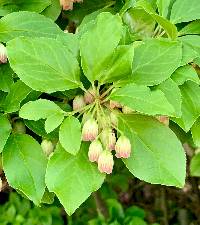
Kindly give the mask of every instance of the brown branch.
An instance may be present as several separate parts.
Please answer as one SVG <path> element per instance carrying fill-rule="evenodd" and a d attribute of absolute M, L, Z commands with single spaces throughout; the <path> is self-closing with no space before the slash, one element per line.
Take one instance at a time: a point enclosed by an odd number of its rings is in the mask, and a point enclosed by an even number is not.
<path fill-rule="evenodd" d="M 105 203 L 101 197 L 100 193 L 96 191 L 97 192 L 95 192 L 92 194 L 94 198 L 96 205 L 97 211 L 101 213 L 105 218 L 108 218 L 108 211 L 107 207 Z"/>

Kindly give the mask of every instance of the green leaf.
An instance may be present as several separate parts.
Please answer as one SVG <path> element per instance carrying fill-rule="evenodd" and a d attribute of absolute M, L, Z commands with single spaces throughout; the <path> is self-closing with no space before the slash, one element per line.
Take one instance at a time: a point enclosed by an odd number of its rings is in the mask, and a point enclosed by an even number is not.
<path fill-rule="evenodd" d="M 60 113 L 62 114 L 63 112 L 59 106 L 58 106 L 52 101 L 44 99 L 39 99 L 35 101 L 31 101 L 22 106 L 20 110 L 19 115 L 20 117 L 25 119 L 34 120 L 36 121 L 40 119 L 45 119 L 54 114 Z"/>
<path fill-rule="evenodd" d="M 9 64 L 2 64 L 0 67 L 0 81 L 1 79 L 0 86 L 0 90 L 5 91 L 3 92 L 8 92 L 10 91 L 10 87 L 13 83 L 13 73 L 14 73 L 10 67 Z"/>
<path fill-rule="evenodd" d="M 180 67 L 173 73 L 171 77 L 173 81 L 175 81 L 178 85 L 182 85 L 183 84 L 187 81 L 189 80 L 195 82 L 195 83 L 200 84 L 200 81 L 198 76 L 194 68 L 190 65 L 187 65 Z"/>
<path fill-rule="evenodd" d="M 21 80 L 33 89 L 36 90 L 49 93 L 57 91 L 62 91 L 70 89 L 77 88 L 80 84 L 79 75 L 80 77 L 80 69 L 77 61 L 69 51 L 65 48 L 63 46 L 60 42 L 53 39 L 45 38 L 28 38 L 20 37 L 22 38 L 17 38 L 9 42 L 7 46 L 8 53 L 8 57 L 12 68 L 17 74 Z"/>
<path fill-rule="evenodd" d="M 8 138 L 10 134 L 12 127 L 11 129 L 11 125 L 6 115 L 0 114 L 0 153 L 1 153 Z"/>
<path fill-rule="evenodd" d="M 190 166 L 190 172 L 191 176 L 195 176 L 199 177 L 200 175 L 200 153 L 199 153 L 195 155 L 194 155 L 191 161 Z"/>
<path fill-rule="evenodd" d="M 180 43 L 173 41 L 161 40 L 155 39 L 151 39 L 140 45 L 135 48 L 135 51 L 133 63 L 133 81 L 138 84 L 149 85 L 155 85 L 160 83 L 169 78 L 173 72 L 177 69 L 180 63 L 182 55 L 182 51 Z"/>
<path fill-rule="evenodd" d="M 84 143 L 81 148 L 78 154 L 74 156 L 68 153 L 59 145 L 58 145 L 57 149 L 53 155 L 50 159 L 48 163 L 46 175 L 46 183 L 48 188 L 51 192 L 55 192 L 61 203 L 64 207 L 68 215 L 71 215 L 90 195 L 93 192 L 100 188 L 104 180 L 105 176 L 104 174 L 100 174 L 98 170 L 96 165 L 90 162 L 87 157 L 88 145 Z"/>
<path fill-rule="evenodd" d="M 114 53 L 112 57 L 108 63 L 107 68 L 104 68 L 104 70 L 101 74 L 101 78 L 99 79 L 101 83 L 117 81 L 124 79 L 128 80 L 131 76 L 132 78 L 132 65 L 134 54 L 134 46 L 132 45 L 121 45 L 116 48 Z"/>
<path fill-rule="evenodd" d="M 197 84 L 190 81 L 186 81 L 184 85 L 180 86 L 179 87 L 181 91 L 182 97 L 182 117 L 180 118 L 173 118 L 173 121 L 177 123 L 185 132 L 188 132 L 192 126 L 199 116 L 200 114 L 200 88 Z"/>
<path fill-rule="evenodd" d="M 173 106 L 174 110 L 175 114 L 174 112 L 175 117 L 180 117 L 182 113 L 181 110 L 182 99 L 180 90 L 178 86 L 173 80 L 169 78 L 170 79 L 168 79 L 156 87 L 163 92 L 169 103 Z"/>
<path fill-rule="evenodd" d="M 61 12 L 61 8 L 59 0 L 51 0 L 51 5 L 46 8 L 41 14 L 52 19 L 54 21 L 56 21 L 59 16 Z"/>
<path fill-rule="evenodd" d="M 125 3 L 119 13 L 121 15 L 119 16 L 123 16 L 127 10 L 133 7 L 136 3 L 136 1 L 134 0 L 129 0 L 125 1 Z"/>
<path fill-rule="evenodd" d="M 45 190 L 45 175 L 47 160 L 43 152 L 41 147 L 37 141 L 30 136 L 25 134 L 16 134 L 10 136 L 7 142 L 3 151 L 3 168 L 7 179 L 10 186 L 18 190 L 24 194 L 37 205 L 39 205 Z"/>
<path fill-rule="evenodd" d="M 77 34 L 67 33 L 63 33 L 62 35 L 58 35 L 56 39 L 62 43 L 76 58 L 79 54 L 79 39 Z"/>
<path fill-rule="evenodd" d="M 183 149 L 181 144 L 174 133 L 168 128 L 155 119 L 146 116 L 140 115 L 121 115 L 119 118 L 119 129 L 123 131 L 129 138 L 131 142 L 132 148 L 132 152 L 130 158 L 123 160 L 127 167 L 133 175 L 142 180 L 155 184 L 159 184 L 172 186 L 183 187 L 185 182 L 186 170 L 186 157 Z"/>
<path fill-rule="evenodd" d="M 59 140 L 62 146 L 65 150 L 71 154 L 76 155 L 80 149 L 81 141 L 81 125 L 78 119 L 72 116 L 71 116 L 67 118 L 66 118 L 62 124 L 60 128 L 59 135 Z"/>
<path fill-rule="evenodd" d="M 58 34 L 62 33 L 61 29 L 50 19 L 46 17 L 36 13 L 32 12 L 14 12 L 0 19 L 0 41 L 5 42 L 6 42 L 14 38 L 19 36 L 38 37 L 50 37 L 55 38 Z"/>
<path fill-rule="evenodd" d="M 191 0 L 193 1 L 187 0 L 176 0 L 172 7 L 170 19 L 173 23 L 177 23 L 186 22 L 198 19 L 200 19 L 200 7 L 199 0 Z"/>
<path fill-rule="evenodd" d="M 182 59 L 180 65 L 181 66 L 183 66 L 194 61 L 194 58 L 195 60 L 198 56 L 197 50 L 196 52 L 191 46 L 186 43 L 182 42 Z"/>
<path fill-rule="evenodd" d="M 200 36 L 198 35 L 187 35 L 185 36 L 179 37 L 179 40 L 181 40 L 183 44 L 189 45 L 193 50 L 197 52 L 200 57 Z"/>
<path fill-rule="evenodd" d="M 47 117 L 47 120 L 45 122 L 45 129 L 47 133 L 49 133 L 56 129 L 62 122 L 64 120 L 64 116 L 62 112 L 57 112 Z"/>
<path fill-rule="evenodd" d="M 80 42 L 81 62 L 84 73 L 88 79 L 92 82 L 101 78 L 101 73 L 107 65 L 112 54 L 119 43 L 122 35 L 122 23 L 120 17 L 116 15 L 112 15 L 111 13 L 100 13 L 97 17 L 94 25 L 86 32 L 83 35 Z"/>
<path fill-rule="evenodd" d="M 165 18 L 167 18 L 169 7 L 171 0 L 157 0 L 156 4 L 157 4 L 159 15 Z"/>
<path fill-rule="evenodd" d="M 151 115 L 163 114 L 164 115 L 173 115 L 175 114 L 174 109 L 170 103 L 168 101 L 163 92 L 159 90 L 155 90 L 151 91 L 148 87 L 141 85 L 131 84 L 123 87 L 117 90 L 110 95 L 110 99 L 111 99 L 129 107 L 132 109 L 137 111 L 143 113 Z"/>
<path fill-rule="evenodd" d="M 45 129 L 45 121 L 43 120 L 36 120 L 38 121 L 30 120 L 25 120 L 25 125 L 36 134 L 41 137 L 47 139 L 58 139 L 58 129 L 57 129 L 52 132 L 47 134 L 47 133 Z"/>
<path fill-rule="evenodd" d="M 197 21 L 194 21 L 190 23 L 183 28 L 179 31 L 179 36 L 185 35 L 187 34 L 191 34 L 195 35 L 193 34 L 199 35 L 200 33 L 200 20 L 195 20 Z"/>
<path fill-rule="evenodd" d="M 41 12 L 48 6 L 52 3 L 51 2 L 50 0 L 29 0 L 27 3 L 27 0 L 17 0 L 19 1 L 13 0 L 1 0 L 0 5 L 0 16 L 4 16 L 10 13 L 18 11 L 31 11 L 40 13 Z"/>
<path fill-rule="evenodd" d="M 31 88 L 26 85 L 20 80 L 19 80 L 13 84 L 10 88 L 10 91 L 6 97 L 4 101 L 4 111 L 8 113 L 15 112 L 19 110 L 20 108 L 20 104 L 27 96 L 32 90 Z"/>
<path fill-rule="evenodd" d="M 192 135 L 193 140 L 196 146 L 199 147 L 200 147 L 200 116 L 193 125 L 191 129 Z"/>
<path fill-rule="evenodd" d="M 152 17 L 152 16 L 147 13 L 144 9 L 136 8 L 132 8 L 129 10 L 124 14 L 123 19 L 128 26 L 131 33 L 132 35 L 133 33 L 136 37 L 139 35 L 140 38 L 137 38 L 138 39 L 144 39 L 153 35 L 153 33 L 155 25 L 155 21 Z"/>
<path fill-rule="evenodd" d="M 149 13 L 156 22 L 164 29 L 167 34 L 172 40 L 176 39 L 176 38 L 178 34 L 176 26 L 168 20 L 163 17 L 158 15 L 153 9 L 150 3 L 149 3 L 145 0 L 141 0 L 137 2 L 137 6 L 138 8 L 142 8 L 148 13 Z"/>

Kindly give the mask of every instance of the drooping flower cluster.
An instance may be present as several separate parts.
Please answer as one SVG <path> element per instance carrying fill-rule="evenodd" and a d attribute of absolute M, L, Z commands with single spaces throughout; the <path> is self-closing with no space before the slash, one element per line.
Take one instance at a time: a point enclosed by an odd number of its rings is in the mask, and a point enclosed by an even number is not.
<path fill-rule="evenodd" d="M 133 113 L 133 110 L 127 107 L 122 105 L 118 102 L 105 99 L 111 89 L 104 90 L 106 89 L 100 90 L 94 86 L 87 89 L 87 90 L 83 88 L 84 92 L 84 95 L 79 95 L 75 96 L 72 103 L 73 109 L 73 113 L 79 113 L 84 116 L 82 116 L 82 141 L 91 142 L 89 146 L 88 155 L 89 161 L 98 163 L 98 168 L 101 173 L 111 174 L 113 169 L 114 163 L 114 154 L 116 158 L 122 158 L 126 159 L 130 157 L 132 147 L 129 138 L 123 134 L 123 132 L 118 129 L 118 114 L 121 113 L 128 114 Z"/>
<path fill-rule="evenodd" d="M 73 8 L 73 3 L 79 2 L 77 3 L 84 1 L 82 0 L 60 0 L 60 4 L 64 11 L 65 10 L 72 10 Z"/>
<path fill-rule="evenodd" d="M 114 101 L 109 101 L 109 103 L 101 104 L 103 101 L 96 93 L 96 89 L 89 88 L 84 95 L 78 95 L 74 98 L 73 103 L 73 111 L 83 113 L 82 122 L 82 141 L 91 141 L 89 148 L 88 155 L 89 161 L 98 163 L 98 168 L 100 172 L 109 174 L 112 173 L 113 168 L 114 164 L 113 152 L 115 152 L 116 158 L 129 158 L 131 153 L 131 144 L 129 139 L 123 133 L 119 131 L 118 126 L 118 121 L 117 114 L 124 111 L 124 106 Z M 130 113 L 133 111 L 126 107 L 125 111 Z M 88 109 L 89 111 L 85 110 L 83 109 Z M 118 133 L 119 137 L 116 137 Z"/>
<path fill-rule="evenodd" d="M 116 135 L 114 131 L 114 129 L 107 127 L 101 130 L 99 129 L 97 121 L 94 120 L 96 119 L 89 119 L 84 123 L 82 131 L 82 140 L 85 141 L 91 141 L 91 143 L 89 147 L 88 156 L 90 161 L 93 162 L 97 162 L 98 164 L 98 168 L 100 172 L 109 174 L 112 173 L 113 165 L 114 165 L 114 161 L 112 153 L 113 149 L 115 152 L 115 156 L 118 158 L 129 158 L 131 153 L 131 145 L 130 141 L 126 136 L 122 135 L 117 140 Z"/>

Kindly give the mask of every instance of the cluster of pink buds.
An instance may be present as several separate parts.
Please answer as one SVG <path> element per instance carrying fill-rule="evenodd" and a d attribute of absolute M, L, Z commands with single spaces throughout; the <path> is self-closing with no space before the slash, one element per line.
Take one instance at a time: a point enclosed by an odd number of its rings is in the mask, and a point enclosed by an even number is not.
<path fill-rule="evenodd" d="M 86 90 L 84 89 L 85 92 L 84 95 L 77 95 L 73 100 L 73 109 L 74 113 L 78 113 L 83 114 L 82 121 L 82 141 L 89 141 L 91 142 L 89 146 L 88 155 L 89 161 L 94 162 L 98 164 L 98 168 L 101 173 L 111 174 L 113 169 L 114 163 L 114 153 L 116 158 L 121 158 L 126 159 L 130 157 L 131 153 L 131 144 L 129 138 L 123 135 L 121 131 L 118 128 L 118 113 L 130 114 L 134 111 L 126 106 L 122 106 L 119 102 L 113 101 L 105 101 L 104 96 L 106 98 L 107 90 L 101 95 L 99 89 L 93 86 Z M 116 133 L 121 134 L 118 138 Z"/>
<path fill-rule="evenodd" d="M 122 135 L 117 139 L 114 131 L 112 128 L 106 127 L 99 132 L 100 129 L 96 120 L 92 118 L 90 118 L 84 122 L 82 130 L 82 140 L 85 141 L 91 141 L 89 148 L 88 155 L 90 161 L 93 162 L 97 162 L 98 164 L 98 168 L 101 173 L 111 174 L 113 169 L 114 163 L 114 161 L 112 151 L 115 151 L 115 156 L 118 158 L 129 158 L 131 153 L 131 145 L 130 141 L 126 136 Z"/>
<path fill-rule="evenodd" d="M 60 4 L 64 11 L 65 10 L 72 10 L 73 8 L 73 3 L 79 2 L 77 3 L 84 1 L 82 0 L 60 0 Z"/>
<path fill-rule="evenodd" d="M 2 44 L 0 42 L 0 64 L 3 63 L 7 63 L 7 52 L 6 47 Z"/>

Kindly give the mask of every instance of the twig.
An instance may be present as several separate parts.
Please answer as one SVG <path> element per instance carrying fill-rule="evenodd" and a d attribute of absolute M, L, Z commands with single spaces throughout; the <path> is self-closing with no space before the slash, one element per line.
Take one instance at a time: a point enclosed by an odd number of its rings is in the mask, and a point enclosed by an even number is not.
<path fill-rule="evenodd" d="M 100 192 L 95 191 L 97 192 L 95 192 L 92 194 L 94 198 L 96 205 L 97 211 L 101 213 L 105 218 L 108 218 L 108 210 L 105 203 L 101 197 L 99 193 Z"/>
<path fill-rule="evenodd" d="M 168 220 L 167 204 L 166 201 L 166 195 L 164 187 L 161 187 L 161 208 L 163 212 L 163 224 L 165 225 L 169 225 Z"/>

